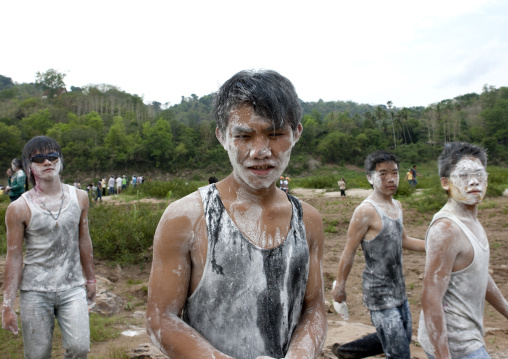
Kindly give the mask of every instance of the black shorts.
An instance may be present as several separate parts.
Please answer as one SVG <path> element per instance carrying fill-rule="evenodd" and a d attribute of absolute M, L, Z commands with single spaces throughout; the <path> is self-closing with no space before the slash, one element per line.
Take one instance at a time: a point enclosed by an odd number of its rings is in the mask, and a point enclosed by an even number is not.
<path fill-rule="evenodd" d="M 345 196 L 345 190 L 341 189 L 340 190 L 341 196 Z"/>

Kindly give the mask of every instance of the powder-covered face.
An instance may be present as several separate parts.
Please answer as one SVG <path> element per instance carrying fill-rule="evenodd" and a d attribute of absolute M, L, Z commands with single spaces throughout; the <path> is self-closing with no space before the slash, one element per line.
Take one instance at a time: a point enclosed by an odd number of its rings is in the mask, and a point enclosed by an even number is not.
<path fill-rule="evenodd" d="M 270 120 L 256 114 L 251 105 L 246 104 L 235 107 L 231 112 L 224 137 L 217 129 L 217 137 L 228 153 L 237 180 L 246 184 L 254 189 L 261 189 L 271 187 L 288 165 L 292 148 L 299 138 L 302 128 L 300 124 L 294 133 L 288 124 L 280 129 L 275 129 L 273 124 Z"/>
<path fill-rule="evenodd" d="M 375 172 L 371 176 L 367 176 L 368 181 L 373 187 L 375 192 L 379 192 L 385 195 L 393 195 L 397 190 L 399 183 L 399 172 L 398 165 L 393 162 L 383 162 L 377 164 Z"/>
<path fill-rule="evenodd" d="M 448 191 L 450 198 L 458 202 L 468 205 L 478 205 L 484 197 L 487 189 L 487 174 L 485 169 L 480 160 L 474 157 L 465 157 L 456 164 L 450 174 L 449 179 L 445 179 L 443 188 Z"/>
<path fill-rule="evenodd" d="M 30 162 L 30 169 L 33 174 L 35 178 L 36 183 L 40 181 L 47 181 L 59 176 L 61 169 L 61 163 L 59 157 L 57 160 L 53 161 L 46 160 L 42 163 Z"/>

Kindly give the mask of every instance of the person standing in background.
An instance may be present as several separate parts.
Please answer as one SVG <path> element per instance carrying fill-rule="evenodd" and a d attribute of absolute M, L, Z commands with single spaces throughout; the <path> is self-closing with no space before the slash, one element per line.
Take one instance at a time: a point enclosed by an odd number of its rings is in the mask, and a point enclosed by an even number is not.
<path fill-rule="evenodd" d="M 9 192 L 10 201 L 13 202 L 16 200 L 24 193 L 27 186 L 25 173 L 22 168 L 22 161 L 16 158 L 12 160 L 11 165 L 12 175 L 9 180 L 9 184 L 6 188 L 6 192 Z"/>
<path fill-rule="evenodd" d="M 112 195 L 115 194 L 115 179 L 113 175 L 111 175 L 109 180 L 108 183 L 108 195 Z"/>
<path fill-rule="evenodd" d="M 417 187 L 416 186 L 418 182 L 417 179 L 417 176 L 423 176 L 416 171 L 417 166 L 415 165 L 413 165 L 413 167 L 410 171 L 412 172 L 413 182 L 413 187 Z"/>
<path fill-rule="evenodd" d="M 346 183 L 343 177 L 338 181 L 338 185 L 340 190 L 341 198 L 342 200 L 346 198 L 345 189 L 346 191 Z"/>
<path fill-rule="evenodd" d="M 98 198 L 100 198 L 100 202 L 102 202 L 102 183 L 100 179 L 97 183 L 97 194 L 95 198 L 95 202 L 97 202 Z"/>
<path fill-rule="evenodd" d="M 118 177 L 116 179 L 116 188 L 117 194 L 120 194 L 122 190 L 122 178 L 119 174 Z"/>
<path fill-rule="evenodd" d="M 29 175 L 33 188 L 8 206 L 5 217 L 7 232 L 7 254 L 5 264 L 4 291 L 2 311 L 2 328 L 18 335 L 18 320 L 13 306 L 19 288 L 20 294 L 20 307 L 24 352 L 26 358 L 51 358 L 53 332 L 56 318 L 62 333 L 63 345 L 66 350 L 65 358 L 86 359 L 89 351 L 90 341 L 89 320 L 87 302 L 91 303 L 95 300 L 96 284 L 93 262 L 92 245 L 89 233 L 87 216 L 89 204 L 86 192 L 60 182 L 60 173 L 63 167 L 63 159 L 60 145 L 53 139 L 43 136 L 33 137 L 23 148 L 23 165 Z"/>

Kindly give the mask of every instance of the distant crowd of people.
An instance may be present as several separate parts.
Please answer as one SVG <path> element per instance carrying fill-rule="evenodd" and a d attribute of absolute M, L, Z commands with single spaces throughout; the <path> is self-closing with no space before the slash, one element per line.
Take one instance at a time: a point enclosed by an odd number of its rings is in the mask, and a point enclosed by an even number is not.
<path fill-rule="evenodd" d="M 129 180 L 126 175 L 120 176 L 119 174 L 115 179 L 115 175 L 111 175 L 107 181 L 105 177 L 95 183 L 89 183 L 86 188 L 86 190 L 91 198 L 94 198 L 95 201 L 99 200 L 102 201 L 102 196 L 111 195 L 118 195 L 130 185 L 135 187 L 141 185 L 145 180 L 144 176 L 133 175 L 131 179 Z M 81 189 L 81 185 L 79 181 L 76 180 L 74 183 L 74 187 Z"/>

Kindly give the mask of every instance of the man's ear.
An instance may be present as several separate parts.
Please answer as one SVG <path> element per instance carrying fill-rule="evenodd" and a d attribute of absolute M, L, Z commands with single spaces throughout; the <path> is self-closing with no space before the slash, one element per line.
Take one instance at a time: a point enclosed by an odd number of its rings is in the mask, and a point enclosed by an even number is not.
<path fill-rule="evenodd" d="M 216 137 L 222 146 L 225 148 L 225 142 L 223 134 L 219 128 L 220 127 L 216 127 L 215 131 Z"/>
<path fill-rule="evenodd" d="M 303 127 L 301 123 L 299 123 L 293 134 L 294 138 L 294 143 L 297 143 L 299 139 L 300 138 L 303 131 Z"/>
<path fill-rule="evenodd" d="M 450 179 L 447 177 L 441 177 L 441 185 L 444 190 L 448 191 L 450 187 Z"/>
<path fill-rule="evenodd" d="M 373 181 L 371 175 L 368 174 L 366 177 L 367 177 L 368 182 L 372 185 L 373 185 Z"/>

